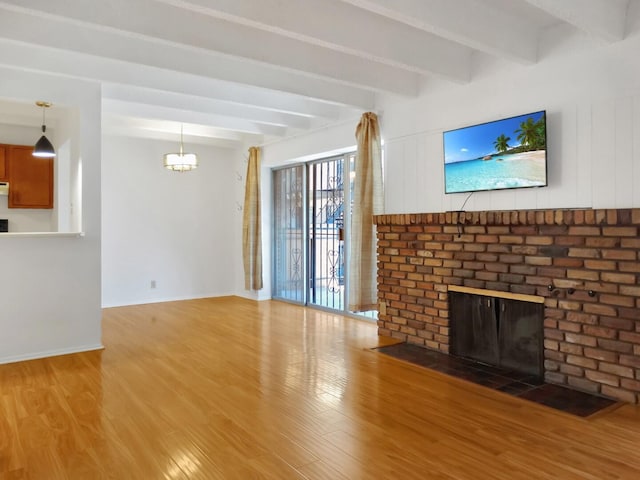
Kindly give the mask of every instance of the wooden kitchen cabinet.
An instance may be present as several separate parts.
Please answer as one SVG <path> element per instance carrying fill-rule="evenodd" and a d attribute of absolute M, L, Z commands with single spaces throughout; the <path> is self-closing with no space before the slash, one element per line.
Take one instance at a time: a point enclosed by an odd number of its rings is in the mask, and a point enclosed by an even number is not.
<path fill-rule="evenodd" d="M 33 147 L 25 146 L 7 145 L 5 157 L 8 169 L 9 193 L 8 208 L 53 209 L 53 158 L 39 158 L 32 155 Z"/>
<path fill-rule="evenodd" d="M 7 147 L 4 145 L 0 145 L 0 182 L 8 182 L 8 177 L 7 158 L 6 151 Z"/>

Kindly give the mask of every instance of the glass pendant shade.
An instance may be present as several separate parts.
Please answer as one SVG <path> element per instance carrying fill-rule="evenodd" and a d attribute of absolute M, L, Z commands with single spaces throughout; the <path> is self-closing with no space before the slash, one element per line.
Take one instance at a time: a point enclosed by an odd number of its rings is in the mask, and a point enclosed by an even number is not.
<path fill-rule="evenodd" d="M 180 148 L 178 153 L 169 153 L 164 155 L 164 167 L 170 170 L 175 171 L 183 172 L 192 170 L 198 167 L 198 159 L 196 154 L 192 153 L 185 153 L 183 149 L 183 127 L 181 126 Z"/>
<path fill-rule="evenodd" d="M 190 153 L 169 153 L 164 155 L 164 165 L 167 169 L 180 172 L 187 171 L 197 168 L 198 162 L 196 154 Z"/>
<path fill-rule="evenodd" d="M 45 158 L 52 158 L 56 156 L 55 150 L 52 144 L 45 135 L 46 130 L 45 119 L 45 109 L 51 107 L 51 104 L 47 102 L 39 101 L 35 103 L 37 106 L 42 107 L 43 114 L 42 135 L 35 145 L 32 155 L 36 157 Z"/>

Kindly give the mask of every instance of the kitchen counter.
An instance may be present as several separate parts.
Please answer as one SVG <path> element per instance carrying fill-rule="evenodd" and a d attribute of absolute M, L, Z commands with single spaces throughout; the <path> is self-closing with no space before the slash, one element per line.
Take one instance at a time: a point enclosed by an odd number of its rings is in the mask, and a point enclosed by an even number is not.
<path fill-rule="evenodd" d="M 84 232 L 0 232 L 0 238 L 5 237 L 56 237 L 84 237 Z"/>

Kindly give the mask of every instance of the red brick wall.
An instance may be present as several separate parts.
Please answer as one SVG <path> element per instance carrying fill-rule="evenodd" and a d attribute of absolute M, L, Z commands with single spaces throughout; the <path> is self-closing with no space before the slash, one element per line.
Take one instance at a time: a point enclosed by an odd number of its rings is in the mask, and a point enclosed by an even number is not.
<path fill-rule="evenodd" d="M 640 273 L 640 209 L 602 210 L 485 211 L 481 212 L 386 215 L 376 216 L 378 247 L 379 334 L 449 353 L 449 317 L 447 285 L 456 285 L 543 296 L 545 300 L 545 379 L 549 381 L 635 403 L 640 399 Z"/>

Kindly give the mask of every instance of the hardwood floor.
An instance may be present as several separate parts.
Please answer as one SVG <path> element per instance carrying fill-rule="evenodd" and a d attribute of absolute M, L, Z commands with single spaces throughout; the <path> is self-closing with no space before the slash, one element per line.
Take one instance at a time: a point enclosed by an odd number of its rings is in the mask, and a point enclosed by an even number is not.
<path fill-rule="evenodd" d="M 640 408 L 630 405 L 585 420 L 387 357 L 368 349 L 390 341 L 377 337 L 375 324 L 277 302 L 257 302 L 231 297 L 105 309 L 103 325 L 105 350 L 0 366 L 0 478 L 5 479 L 316 479 L 562 479 L 640 479 Z"/>

